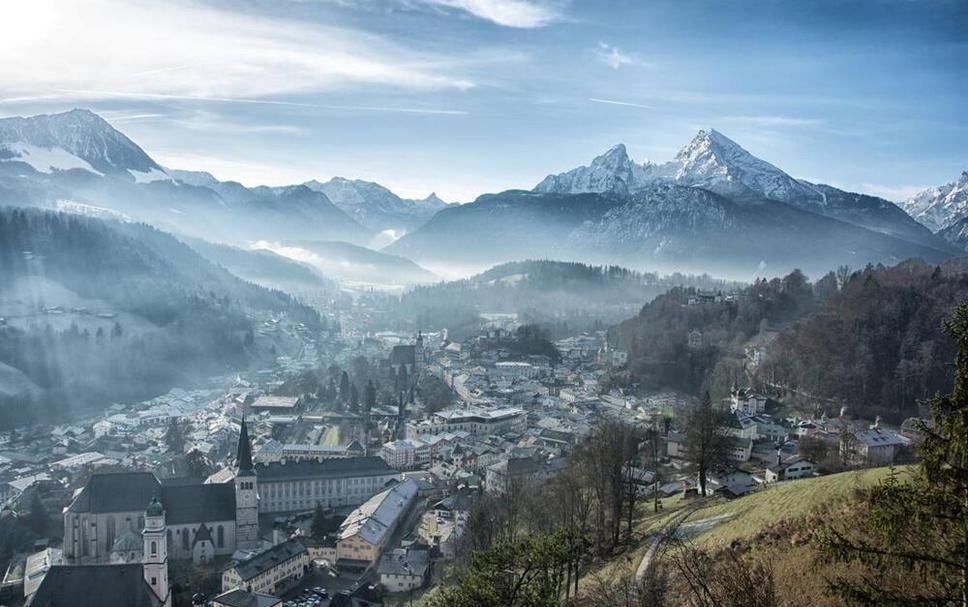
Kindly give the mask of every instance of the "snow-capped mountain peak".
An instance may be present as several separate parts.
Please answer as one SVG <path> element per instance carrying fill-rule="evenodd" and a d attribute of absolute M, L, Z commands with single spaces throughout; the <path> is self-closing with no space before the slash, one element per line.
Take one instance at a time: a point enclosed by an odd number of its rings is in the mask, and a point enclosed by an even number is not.
<path fill-rule="evenodd" d="M 625 145 L 620 143 L 612 147 L 603 154 L 594 158 L 588 166 L 582 166 L 567 172 L 556 175 L 549 175 L 533 189 L 537 192 L 569 193 L 567 194 L 589 192 L 614 194 L 622 196 L 627 196 L 650 181 L 653 167 L 650 163 L 638 165 L 629 156 Z"/>
<path fill-rule="evenodd" d="M 933 231 L 943 230 L 952 226 L 968 216 L 968 171 L 963 171 L 958 180 L 939 186 L 926 189 L 920 192 L 900 205 L 908 214 Z"/>
<path fill-rule="evenodd" d="M 144 182 L 170 179 L 163 169 L 136 144 L 98 115 L 86 109 L 75 109 L 61 114 L 40 115 L 27 118 L 17 117 L 0 119 L 0 161 L 16 161 L 30 165 L 34 170 L 44 173 L 60 170 L 82 169 L 91 172 Z"/>
<path fill-rule="evenodd" d="M 756 197 L 788 202 L 808 200 L 822 201 L 823 196 L 811 187 L 798 181 L 775 166 L 754 156 L 734 141 L 714 129 L 700 130 L 692 140 L 677 153 L 674 162 L 677 166 L 672 178 L 678 183 L 702 187 L 723 195 L 736 198 Z"/>

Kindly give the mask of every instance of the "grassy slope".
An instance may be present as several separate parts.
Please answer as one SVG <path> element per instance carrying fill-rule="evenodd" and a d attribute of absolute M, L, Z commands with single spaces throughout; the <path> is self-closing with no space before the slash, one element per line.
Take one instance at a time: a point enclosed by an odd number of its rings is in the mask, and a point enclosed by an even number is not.
<path fill-rule="evenodd" d="M 693 529 L 690 538 L 699 547 L 715 550 L 729 545 L 732 541 L 748 539 L 785 521 L 793 520 L 811 514 L 820 514 L 851 498 L 856 490 L 871 486 L 885 478 L 891 470 L 885 467 L 836 474 L 820 477 L 780 483 L 742 498 L 733 500 L 713 499 L 689 516 L 687 523 L 694 524 L 709 520 L 717 522 Z M 614 579 L 625 571 L 634 570 L 650 545 L 652 534 L 661 529 L 687 505 L 678 495 L 662 500 L 663 510 L 657 514 L 652 512 L 651 503 L 640 505 L 641 517 L 637 524 L 639 540 L 629 551 L 612 559 L 585 575 L 579 585 L 587 588 L 593 576 Z M 902 466 L 896 469 L 903 479 L 908 467 Z M 812 597 L 818 604 L 822 604 L 822 596 Z M 782 587 L 784 580 L 780 579 L 777 584 Z M 799 558 L 807 558 L 804 552 Z"/>
<path fill-rule="evenodd" d="M 746 497 L 704 507 L 690 517 L 690 522 L 723 517 L 722 521 L 692 536 L 697 543 L 710 548 L 725 546 L 734 540 L 748 538 L 778 522 L 824 511 L 854 495 L 855 491 L 878 483 L 889 475 L 891 469 L 884 467 L 836 474 L 820 477 L 780 483 Z M 902 478 L 906 475 L 907 467 L 895 468 Z"/>

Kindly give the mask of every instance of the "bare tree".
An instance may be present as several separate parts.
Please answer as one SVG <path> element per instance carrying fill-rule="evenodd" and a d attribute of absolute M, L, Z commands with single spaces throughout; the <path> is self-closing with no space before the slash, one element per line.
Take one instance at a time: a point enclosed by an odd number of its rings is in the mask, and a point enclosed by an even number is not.
<path fill-rule="evenodd" d="M 715 409 L 712 405 L 709 393 L 707 391 L 700 401 L 688 411 L 685 421 L 685 457 L 698 474 L 700 494 L 706 496 L 707 475 L 716 465 L 725 462 L 728 458 L 731 439 L 728 433 L 728 414 L 723 411 Z"/>

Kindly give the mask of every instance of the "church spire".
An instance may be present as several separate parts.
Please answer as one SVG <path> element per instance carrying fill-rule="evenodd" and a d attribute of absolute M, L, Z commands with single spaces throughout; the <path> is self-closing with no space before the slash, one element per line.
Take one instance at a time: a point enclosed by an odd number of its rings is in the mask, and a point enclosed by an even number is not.
<path fill-rule="evenodd" d="M 244 415 L 243 415 L 237 455 L 237 466 L 239 472 L 253 472 L 253 466 L 251 452 L 251 447 Z"/>

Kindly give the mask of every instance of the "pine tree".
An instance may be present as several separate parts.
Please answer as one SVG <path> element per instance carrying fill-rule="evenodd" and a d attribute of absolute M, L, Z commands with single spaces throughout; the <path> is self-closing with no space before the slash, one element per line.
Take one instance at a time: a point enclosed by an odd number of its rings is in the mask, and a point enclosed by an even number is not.
<path fill-rule="evenodd" d="M 957 342 L 954 385 L 950 394 L 938 395 L 929 401 L 933 424 L 918 422 L 923 438 L 918 449 L 922 461 L 908 480 L 895 471 L 883 482 L 871 490 L 859 513 L 845 522 L 829 526 L 822 542 L 823 555 L 864 568 L 864 576 L 846 575 L 832 580 L 831 589 L 849 603 L 868 605 L 956 605 L 968 607 L 968 304 L 960 304 L 951 319 L 943 323 L 945 329 Z"/>
<path fill-rule="evenodd" d="M 46 535 L 49 525 L 49 517 L 38 492 L 36 490 L 32 496 L 30 504 L 30 511 L 29 522 L 32 530 L 37 534 L 42 536 Z"/>
<path fill-rule="evenodd" d="M 171 418 L 165 437 L 165 441 L 170 450 L 179 455 L 183 451 L 185 444 L 184 436 L 176 418 Z"/>
<path fill-rule="evenodd" d="M 358 412 L 359 408 L 359 393 L 357 388 L 355 384 L 351 384 L 350 389 L 349 410 L 353 412 Z"/>
<path fill-rule="evenodd" d="M 344 405 L 348 403 L 350 399 L 350 384 L 348 374 L 346 371 L 342 371 L 340 378 L 339 395 L 340 400 Z"/>
<path fill-rule="evenodd" d="M 324 510 L 321 503 L 317 502 L 313 514 L 311 525 L 311 534 L 314 539 L 323 539 L 327 533 L 328 526 Z"/>

